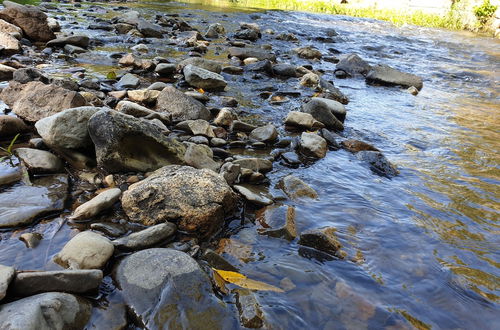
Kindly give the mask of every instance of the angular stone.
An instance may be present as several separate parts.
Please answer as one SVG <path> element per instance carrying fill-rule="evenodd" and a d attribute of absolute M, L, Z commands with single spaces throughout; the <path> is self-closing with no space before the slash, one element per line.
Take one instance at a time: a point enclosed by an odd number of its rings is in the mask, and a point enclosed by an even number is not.
<path fill-rule="evenodd" d="M 324 124 L 327 128 L 340 131 L 344 129 L 342 122 L 345 119 L 346 113 L 344 106 L 340 103 L 333 100 L 326 99 L 322 98 L 312 98 L 309 102 L 303 105 L 302 108 L 303 112 L 311 114 L 314 118 Z"/>
<path fill-rule="evenodd" d="M 157 65 L 155 69 L 155 72 L 162 77 L 168 77 L 172 76 L 176 73 L 177 69 L 176 65 L 175 64 L 167 63 L 161 63 Z"/>
<path fill-rule="evenodd" d="M 79 206 L 74 212 L 70 218 L 77 220 L 85 219 L 89 219 L 95 216 L 101 212 L 110 208 L 120 199 L 122 193 L 120 189 L 116 188 L 112 188 L 104 191 L 100 193 L 89 201 Z"/>
<path fill-rule="evenodd" d="M 335 256 L 343 258 L 340 250 L 342 246 L 338 240 L 335 233 L 336 229 L 332 227 L 324 227 L 326 228 L 315 229 L 304 231 L 300 236 L 298 244 L 316 249 Z"/>
<path fill-rule="evenodd" d="M 211 138 L 215 137 L 213 130 L 210 125 L 207 121 L 202 119 L 197 119 L 199 120 L 188 120 L 181 122 L 176 125 L 176 128 L 178 128 L 190 133 L 190 134 L 195 135 L 200 135 L 205 136 Z"/>
<path fill-rule="evenodd" d="M 236 303 L 240 316 L 241 323 L 244 327 L 249 328 L 262 328 L 264 325 L 264 314 L 261 307 L 256 298 L 253 292 L 247 289 L 235 289 L 234 291 L 236 294 Z"/>
<path fill-rule="evenodd" d="M 21 39 L 23 33 L 21 28 L 2 19 L 0 19 L 0 32 L 12 35 L 14 37 L 17 39 Z"/>
<path fill-rule="evenodd" d="M 296 212 L 294 206 L 288 206 L 285 219 L 285 224 L 279 228 L 273 229 L 265 229 L 259 232 L 260 234 L 270 236 L 268 237 L 281 238 L 290 241 L 294 240 L 297 236 L 297 232 L 295 216 Z"/>
<path fill-rule="evenodd" d="M 22 47 L 20 41 L 10 34 L 2 32 L 0 32 L 0 45 L 2 53 L 9 55 L 10 55 L 22 52 Z M 2 79 L 5 80 L 9 80 L 7 79 Z"/>
<path fill-rule="evenodd" d="M 139 102 L 147 104 L 151 104 L 155 103 L 160 93 L 160 91 L 154 90 L 143 89 L 141 90 L 129 90 L 127 91 L 127 95 L 130 100 L 135 102 Z"/>
<path fill-rule="evenodd" d="M 55 38 L 54 34 L 50 28 L 47 21 L 47 15 L 37 8 L 32 6 L 25 6 L 9 1 L 4 1 L 3 4 L 5 8 L 0 13 L 0 18 L 21 28 L 26 36 L 33 41 L 37 41 L 46 42 Z"/>
<path fill-rule="evenodd" d="M 285 125 L 293 127 L 297 127 L 297 128 L 309 130 L 313 128 L 313 127 L 324 126 L 323 124 L 314 119 L 314 118 L 311 114 L 303 112 L 294 111 L 290 111 L 285 119 Z"/>
<path fill-rule="evenodd" d="M 64 167 L 62 161 L 58 157 L 51 153 L 47 151 L 28 148 L 16 148 L 15 153 L 31 173 L 36 174 L 42 174 L 61 173 Z"/>
<path fill-rule="evenodd" d="M 300 148 L 301 152 L 307 156 L 318 158 L 325 158 L 327 150 L 327 145 L 326 140 L 322 138 L 322 137 L 315 133 L 311 133 L 303 132 L 300 139 Z"/>
<path fill-rule="evenodd" d="M 157 111 L 172 114 L 172 119 L 176 121 L 201 119 L 208 120 L 212 117 L 208 109 L 200 102 L 191 97 L 187 96 L 183 93 L 172 86 L 168 86 L 162 90 L 157 100 Z"/>
<path fill-rule="evenodd" d="M 423 83 L 422 78 L 413 74 L 402 72 L 391 67 L 386 65 L 376 65 L 371 68 L 366 77 L 367 83 L 391 86 L 414 87 L 420 91 L 423 87 Z"/>
<path fill-rule="evenodd" d="M 127 73 L 120 79 L 116 85 L 119 88 L 126 88 L 124 89 L 133 88 L 137 88 L 140 84 L 140 80 L 136 75 L 129 73 Z"/>
<path fill-rule="evenodd" d="M 170 239 L 175 233 L 177 228 L 173 223 L 168 222 L 155 225 L 140 231 L 131 234 L 113 241 L 112 242 L 115 247 L 119 249 L 126 250 L 139 250 L 147 248 L 153 247 L 158 244 L 167 243 Z"/>
<path fill-rule="evenodd" d="M 220 166 L 221 165 L 213 160 L 213 152 L 207 145 L 190 144 L 186 151 L 185 156 L 185 160 L 186 164 L 198 169 L 209 169 L 217 173 Z"/>
<path fill-rule="evenodd" d="M 366 76 L 371 68 L 369 64 L 356 54 L 347 54 L 342 56 L 336 66 L 336 71 L 343 71 L 351 76 L 360 75 Z"/>
<path fill-rule="evenodd" d="M 232 163 L 241 166 L 241 168 L 244 168 L 249 169 L 255 172 L 266 173 L 272 170 L 273 164 L 272 166 L 272 162 L 266 159 L 258 158 L 241 158 L 243 159 L 238 159 L 233 161 Z"/>
<path fill-rule="evenodd" d="M 66 45 L 72 45 L 84 48 L 88 48 L 90 40 L 88 36 L 77 36 L 73 35 L 71 36 L 63 37 L 59 37 L 50 41 L 45 45 L 48 47 L 63 47 Z"/>
<path fill-rule="evenodd" d="M 252 131 L 249 136 L 251 140 L 255 141 L 264 142 L 266 143 L 275 141 L 278 137 L 278 133 L 275 126 L 271 124 L 268 124 L 268 125 L 256 128 L 257 129 L 252 130 Z"/>
<path fill-rule="evenodd" d="M 219 74 L 222 70 L 222 68 L 221 63 L 220 63 L 216 61 L 206 59 L 198 57 L 191 57 L 184 60 L 183 60 L 177 64 L 177 70 L 179 71 L 183 71 L 186 66 L 191 65 Z"/>
<path fill-rule="evenodd" d="M 100 235 L 90 231 L 83 231 L 72 238 L 54 258 L 55 262 L 66 268 L 77 269 L 99 269 L 104 267 L 114 252 L 114 246 L 108 239 Z"/>
<path fill-rule="evenodd" d="M 280 187 L 285 193 L 288 197 L 294 200 L 298 200 L 304 198 L 308 198 L 315 199 L 319 197 L 316 191 L 302 180 L 292 175 L 289 175 L 280 180 Z"/>
<path fill-rule="evenodd" d="M 14 116 L 6 115 L 0 115 L 0 137 L 6 137 L 13 136 L 19 133 L 24 133 L 30 130 L 29 128 L 21 119 Z"/>
<path fill-rule="evenodd" d="M 5 265 L 0 265 L 0 302 L 6 295 L 7 289 L 8 289 L 11 282 L 15 275 L 15 270 L 13 267 L 3 266 Z"/>
<path fill-rule="evenodd" d="M 218 90 L 222 90 L 226 87 L 227 83 L 221 75 L 215 73 L 189 64 L 183 70 L 184 75 L 187 82 L 192 86 L 197 88 L 201 88 L 208 91 Z"/>
<path fill-rule="evenodd" d="M 264 206 L 273 204 L 274 202 L 271 196 L 266 192 L 261 189 L 257 186 L 249 185 L 234 185 L 233 188 L 242 195 L 246 200 L 256 204 Z"/>

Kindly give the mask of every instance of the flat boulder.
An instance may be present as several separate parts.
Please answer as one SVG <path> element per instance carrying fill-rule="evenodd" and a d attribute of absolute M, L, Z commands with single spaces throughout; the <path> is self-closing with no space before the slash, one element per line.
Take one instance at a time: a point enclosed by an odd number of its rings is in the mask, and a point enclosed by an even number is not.
<path fill-rule="evenodd" d="M 189 85 L 209 91 L 222 90 L 226 87 L 227 83 L 221 75 L 205 69 L 190 64 L 184 67 L 183 71 L 185 78 Z"/>
<path fill-rule="evenodd" d="M 157 111 L 171 114 L 173 120 L 176 121 L 201 119 L 208 120 L 211 118 L 210 111 L 200 102 L 178 90 L 172 86 L 167 86 L 162 90 L 157 99 Z"/>
<path fill-rule="evenodd" d="M 170 221 L 177 223 L 179 230 L 194 233 L 203 236 L 210 235 L 220 229 L 226 217 L 232 215 L 236 206 L 237 198 L 230 187 L 222 177 L 210 170 L 204 169 L 197 169 L 187 166 L 166 166 L 154 172 L 146 179 L 134 184 L 122 195 L 122 207 L 131 221 L 149 225 Z"/>
<path fill-rule="evenodd" d="M 351 53 L 352 54 L 347 54 L 341 57 L 339 61 L 336 66 L 335 72 L 342 71 L 346 73 L 351 76 L 361 75 L 366 76 L 371 68 L 371 66 L 359 56 L 357 54 Z"/>
<path fill-rule="evenodd" d="M 414 87 L 420 91 L 423 87 L 423 82 L 422 78 L 413 74 L 408 73 L 397 70 L 389 66 L 385 65 L 377 65 L 373 66 L 366 76 L 367 83 L 371 84 L 391 86 Z"/>
<path fill-rule="evenodd" d="M 49 47 L 63 47 L 66 45 L 72 45 L 84 48 L 86 48 L 89 46 L 90 40 L 88 36 L 78 36 L 72 35 L 74 36 L 59 37 L 48 42 L 46 46 Z"/>
<path fill-rule="evenodd" d="M 237 320 L 232 309 L 214 295 L 211 282 L 208 277 L 195 260 L 183 252 L 171 249 L 154 248 L 137 252 L 124 258 L 117 267 L 115 273 L 116 282 L 121 289 L 124 301 L 134 318 L 138 320 L 142 327 L 149 329 L 231 329 L 238 327 Z"/>
<path fill-rule="evenodd" d="M 55 38 L 54 32 L 50 29 L 47 18 L 47 15 L 37 8 L 32 6 L 26 6 L 9 1 L 4 1 L 2 5 L 6 8 L 0 11 L 0 18 L 21 28 L 28 39 L 35 41 L 46 42 Z"/>
<path fill-rule="evenodd" d="M 165 136 L 162 129 L 157 125 L 145 119 L 137 118 L 112 110 L 100 110 L 91 117 L 88 123 L 88 128 L 90 136 L 95 146 L 98 165 L 110 172 L 133 171 L 148 171 L 155 170 L 163 166 L 173 164 L 184 164 L 185 146 L 177 140 Z"/>

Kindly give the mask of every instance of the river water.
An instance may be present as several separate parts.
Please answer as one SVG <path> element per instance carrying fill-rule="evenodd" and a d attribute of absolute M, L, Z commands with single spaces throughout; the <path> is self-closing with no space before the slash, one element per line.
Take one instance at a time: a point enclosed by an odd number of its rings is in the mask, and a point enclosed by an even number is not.
<path fill-rule="evenodd" d="M 158 11 L 177 13 L 192 25 L 204 31 L 210 22 L 220 22 L 232 33 L 241 21 L 251 21 L 278 33 L 293 33 L 299 38 L 301 46 L 312 44 L 325 54 L 356 53 L 372 64 L 383 63 L 424 78 L 424 88 L 416 98 L 402 89 L 366 85 L 363 79 L 334 79 L 335 64 L 324 61 L 311 63 L 350 98 L 344 136 L 369 142 L 379 148 L 400 171 L 400 175 L 392 179 L 377 176 L 353 155 L 344 150 L 329 152 L 325 159 L 293 169 L 277 164 L 270 176 L 269 190 L 278 198 L 280 194 L 276 184 L 282 176 L 292 173 L 311 185 L 319 194 L 318 201 L 292 202 L 285 200 L 266 210 L 246 210 L 244 225 L 238 219 L 230 224 L 231 233 L 218 245 L 218 250 L 250 278 L 287 288 L 285 293 L 256 292 L 271 329 L 348 329 L 414 327 L 421 329 L 491 329 L 500 327 L 500 248 L 499 229 L 500 171 L 499 167 L 500 115 L 499 83 L 500 77 L 500 41 L 467 33 L 407 26 L 399 27 L 375 20 L 316 14 L 215 7 L 171 2 L 128 4 L 151 16 Z M 234 96 L 239 100 L 243 118 L 259 123 L 272 122 L 280 128 L 288 111 L 299 107 L 304 97 L 314 92 L 301 90 L 303 96 L 281 105 L 272 105 L 258 96 L 263 88 L 271 86 L 279 90 L 294 90 L 299 82 L 294 80 L 281 81 L 264 76 L 251 80 L 238 76 L 226 76 L 229 88 L 221 95 Z M 288 206 L 295 206 L 298 231 L 326 226 L 334 226 L 348 256 L 347 260 L 324 260 L 293 242 L 258 235 L 259 222 L 272 224 L 281 222 Z M 4 233 L 0 246 L 0 263 L 14 265 L 22 269 L 56 268 L 48 261 L 68 239 L 71 228 L 59 218 L 39 225 L 52 237 L 30 252 L 18 252 L 25 247 L 17 238 L 17 233 Z M 98 75 L 114 68 L 108 53 L 123 50 L 123 44 L 112 41 L 110 32 L 98 32 L 110 36 L 105 46 L 79 58 L 77 63 Z M 296 44 L 265 34 L 258 44 L 272 44 L 280 62 L 298 64 L 312 64 L 287 54 Z M 153 51 L 148 56 L 166 55 L 172 57 L 184 55 L 160 43 L 149 46 Z M 206 57 L 228 62 L 227 52 L 211 49 Z M 315 40 L 329 29 L 335 29 L 339 35 L 329 42 Z M 74 32 L 95 33 L 72 25 Z M 65 65 L 55 63 L 52 69 L 55 73 Z"/>

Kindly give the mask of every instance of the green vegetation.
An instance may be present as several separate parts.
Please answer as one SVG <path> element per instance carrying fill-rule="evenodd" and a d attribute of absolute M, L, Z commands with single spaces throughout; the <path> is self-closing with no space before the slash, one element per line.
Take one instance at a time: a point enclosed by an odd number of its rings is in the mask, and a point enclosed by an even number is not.
<path fill-rule="evenodd" d="M 483 26 L 490 20 L 497 9 L 497 6 L 492 5 L 489 0 L 484 0 L 482 5 L 474 8 L 474 13 L 476 16 L 480 24 Z"/>
<path fill-rule="evenodd" d="M 8 155 L 3 157 L 2 158 L 1 156 L 0 161 L 7 159 L 11 160 L 10 159 L 13 155 L 12 148 L 20 135 L 18 132 L 18 134 L 14 136 L 9 145 L 7 148 L 0 147 L 0 149 L 6 153 Z"/>

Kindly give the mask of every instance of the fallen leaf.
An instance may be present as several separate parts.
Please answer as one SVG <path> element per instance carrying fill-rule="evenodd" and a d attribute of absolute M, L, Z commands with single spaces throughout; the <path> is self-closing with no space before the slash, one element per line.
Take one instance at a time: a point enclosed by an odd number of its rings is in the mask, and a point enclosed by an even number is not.
<path fill-rule="evenodd" d="M 225 294 L 228 294 L 228 290 L 225 285 L 226 282 L 224 280 L 219 274 L 217 271 L 213 271 L 213 276 L 215 283 L 221 292 Z"/>
<path fill-rule="evenodd" d="M 321 93 L 317 92 L 313 94 L 313 97 L 319 97 L 317 96 L 321 95 Z"/>
<path fill-rule="evenodd" d="M 106 77 L 108 79 L 113 80 L 117 79 L 117 76 L 115 72 L 114 71 L 110 71 L 110 73 L 109 71 Z"/>
<path fill-rule="evenodd" d="M 264 291 L 283 292 L 285 291 L 279 288 L 259 281 L 249 279 L 244 275 L 236 272 L 219 270 L 213 268 L 214 272 L 220 276 L 226 282 L 234 284 L 246 289 Z"/>
<path fill-rule="evenodd" d="M 197 91 L 202 94 L 203 94 L 206 92 L 201 88 L 200 87 Z"/>

